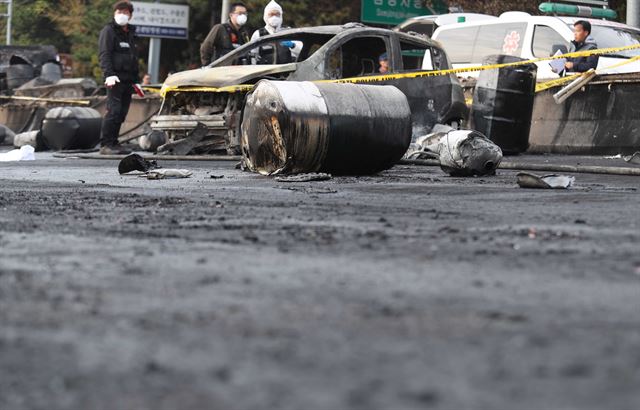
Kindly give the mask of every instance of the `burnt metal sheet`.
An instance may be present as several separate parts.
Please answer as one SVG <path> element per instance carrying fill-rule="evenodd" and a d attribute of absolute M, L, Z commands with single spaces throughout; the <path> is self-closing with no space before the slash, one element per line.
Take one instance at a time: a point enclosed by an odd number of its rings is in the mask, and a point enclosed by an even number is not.
<path fill-rule="evenodd" d="M 187 86 L 218 87 L 228 86 L 241 84 L 246 81 L 259 77 L 275 74 L 295 71 L 297 64 L 291 63 L 292 64 L 274 65 L 242 65 L 202 68 L 175 73 L 167 78 L 163 87 L 183 87 Z"/>
<path fill-rule="evenodd" d="M 575 181 L 575 177 L 571 176 L 552 174 L 541 176 L 526 172 L 521 172 L 517 174 L 517 182 L 519 186 L 523 188 L 544 189 L 566 189 L 572 186 Z"/>

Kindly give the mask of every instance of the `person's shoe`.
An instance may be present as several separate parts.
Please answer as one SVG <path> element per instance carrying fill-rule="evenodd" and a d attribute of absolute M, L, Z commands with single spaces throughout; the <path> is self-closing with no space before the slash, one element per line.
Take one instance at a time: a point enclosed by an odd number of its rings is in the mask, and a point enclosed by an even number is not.
<path fill-rule="evenodd" d="M 131 153 L 132 151 L 125 148 L 119 145 L 114 145 L 106 146 L 106 145 L 101 147 L 99 151 L 101 155 L 127 155 Z"/>

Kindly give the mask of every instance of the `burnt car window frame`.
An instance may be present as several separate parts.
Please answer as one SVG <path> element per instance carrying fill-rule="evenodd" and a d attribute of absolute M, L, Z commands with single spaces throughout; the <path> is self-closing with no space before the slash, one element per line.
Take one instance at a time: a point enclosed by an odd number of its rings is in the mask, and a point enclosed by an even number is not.
<path fill-rule="evenodd" d="M 324 76 L 328 79 L 337 79 L 358 77 L 363 76 L 380 74 L 378 71 L 378 57 L 385 52 L 389 58 L 389 73 L 395 72 L 397 65 L 393 56 L 392 40 L 390 35 L 375 33 L 363 33 L 358 35 L 346 37 L 339 40 L 328 49 L 324 59 Z M 344 55 L 343 48 L 345 45 L 354 41 L 360 41 L 366 39 L 375 39 L 380 40 L 384 43 L 385 51 L 379 53 L 377 52 L 370 56 L 366 60 L 373 60 L 373 72 L 360 72 L 360 74 L 344 76 Z M 340 72 L 338 76 L 331 75 L 330 71 L 331 61 L 334 55 L 339 50 Z M 364 63 L 365 59 L 361 57 L 360 64 Z M 360 68 L 365 69 L 364 65 Z"/>
<path fill-rule="evenodd" d="M 251 42 L 247 43 L 235 50 L 223 56 L 205 67 L 211 68 L 216 67 L 225 67 L 247 65 L 261 65 L 256 63 L 244 64 L 233 64 L 229 62 L 240 58 L 240 54 L 244 54 L 244 57 L 251 57 L 252 50 L 269 44 L 273 44 L 288 40 L 295 41 L 299 41 L 303 43 L 303 47 L 298 57 L 290 62 L 293 63 L 300 63 L 312 58 L 315 53 L 335 38 L 336 33 L 291 33 L 281 32 L 274 35 L 265 36 Z M 308 41 L 315 37 L 319 39 L 324 37 L 323 41 Z M 319 46 L 312 52 L 308 52 L 315 45 Z M 279 65 L 288 63 L 276 63 L 274 64 Z"/>
<path fill-rule="evenodd" d="M 400 53 L 400 60 L 401 66 L 399 69 L 400 72 L 425 71 L 432 71 L 441 69 L 442 65 L 441 56 L 441 49 L 439 53 L 434 53 L 435 46 L 431 44 L 421 42 L 416 39 L 402 37 L 398 37 L 398 42 Z M 413 51 L 417 48 L 422 48 L 425 52 L 422 56 L 419 66 L 414 68 L 409 68 L 405 67 L 405 57 L 411 58 L 418 56 L 405 55 L 402 51 Z M 424 61 L 424 57 L 428 51 L 431 63 L 431 68 L 427 69 L 423 69 Z M 408 44 L 411 46 L 416 48 L 404 50 L 403 44 Z"/>
<path fill-rule="evenodd" d="M 425 35 L 431 37 L 438 26 L 436 24 L 434 20 L 423 20 L 421 21 L 415 21 L 408 24 L 400 29 L 403 32 L 414 32 Z"/>

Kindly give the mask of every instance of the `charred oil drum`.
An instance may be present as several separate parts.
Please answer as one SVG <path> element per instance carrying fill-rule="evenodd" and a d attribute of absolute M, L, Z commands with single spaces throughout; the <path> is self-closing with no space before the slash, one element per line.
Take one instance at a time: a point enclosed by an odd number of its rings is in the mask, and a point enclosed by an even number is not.
<path fill-rule="evenodd" d="M 44 80 L 49 83 L 55 83 L 59 81 L 62 77 L 62 69 L 60 65 L 56 63 L 49 62 L 44 64 L 41 69 L 40 77 Z"/>
<path fill-rule="evenodd" d="M 14 64 L 8 66 L 6 72 L 6 79 L 7 89 L 12 90 L 17 88 L 29 81 L 35 77 L 35 70 L 33 66 L 29 64 Z"/>
<path fill-rule="evenodd" d="M 6 74 L 8 67 L 8 65 L 1 65 L 0 63 L 0 92 L 7 90 L 7 83 Z"/>
<path fill-rule="evenodd" d="M 12 145 L 15 135 L 15 133 L 5 125 L 1 124 L 0 125 L 0 144 L 3 143 L 8 145 Z"/>
<path fill-rule="evenodd" d="M 42 137 L 44 142 L 49 148 L 54 150 L 77 149 L 87 149 L 95 147 L 99 141 L 100 137 L 102 119 L 100 113 L 92 108 L 80 107 L 57 107 L 49 110 L 45 116 L 42 125 Z"/>
<path fill-rule="evenodd" d="M 394 86 L 382 86 L 261 80 L 247 97 L 241 123 L 243 162 L 249 170 L 263 174 L 289 174 L 313 172 L 326 172 L 338 175 L 353 175 L 374 173 L 391 167 L 404 155 L 411 141 L 411 112 L 405 95 Z"/>
<path fill-rule="evenodd" d="M 472 112 L 472 128 L 485 135 L 500 147 L 505 154 L 517 154 L 527 150 L 534 102 L 537 68 L 535 64 L 522 65 L 482 71 L 479 76 L 473 97 Z M 520 58 L 504 55 L 496 55 L 485 58 L 482 65 L 508 63 L 522 61 Z"/>

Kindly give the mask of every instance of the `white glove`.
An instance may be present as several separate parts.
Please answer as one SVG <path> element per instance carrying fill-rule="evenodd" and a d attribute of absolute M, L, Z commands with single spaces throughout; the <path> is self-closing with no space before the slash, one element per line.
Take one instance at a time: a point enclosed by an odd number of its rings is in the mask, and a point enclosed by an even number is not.
<path fill-rule="evenodd" d="M 133 86 L 134 90 L 139 97 L 144 97 L 145 95 L 144 90 L 143 90 L 141 85 L 139 84 L 134 84 Z"/>
<path fill-rule="evenodd" d="M 119 76 L 108 76 L 105 81 L 105 85 L 109 88 L 113 87 L 115 84 L 120 82 L 120 79 L 117 77 Z"/>

